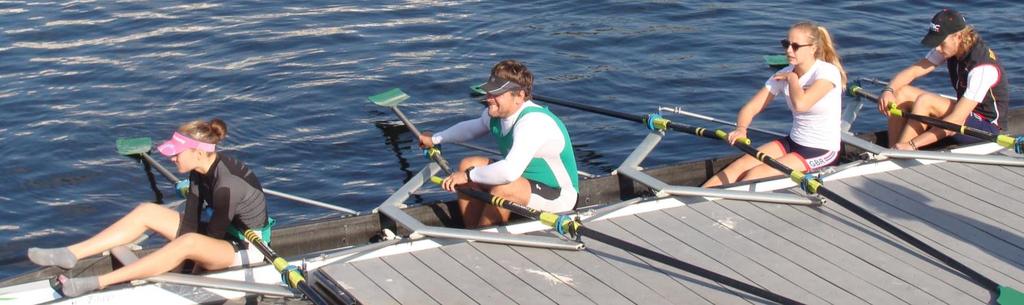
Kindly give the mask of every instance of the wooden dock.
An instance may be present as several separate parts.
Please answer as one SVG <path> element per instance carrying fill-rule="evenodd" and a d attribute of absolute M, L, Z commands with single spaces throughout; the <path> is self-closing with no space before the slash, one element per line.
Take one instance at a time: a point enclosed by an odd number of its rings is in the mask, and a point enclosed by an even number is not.
<path fill-rule="evenodd" d="M 835 204 L 814 207 L 691 198 L 668 198 L 644 204 L 667 204 L 674 207 L 587 223 L 588 227 L 809 304 L 991 304 L 993 295 L 953 270 Z M 585 251 L 566 251 L 473 242 L 445 241 L 446 246 L 326 265 L 320 269 L 364 304 L 761 304 L 770 302 L 584 237 Z M 1001 284 L 1019 289 L 1024 288 L 1024 188 L 1018 181 L 1024 180 L 1024 168 L 944 162 L 825 182 L 827 187 Z"/>

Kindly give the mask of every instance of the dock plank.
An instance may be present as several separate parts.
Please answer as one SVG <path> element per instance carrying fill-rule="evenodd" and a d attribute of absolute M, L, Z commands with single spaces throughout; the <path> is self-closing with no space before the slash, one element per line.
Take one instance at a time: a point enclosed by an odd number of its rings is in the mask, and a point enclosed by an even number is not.
<path fill-rule="evenodd" d="M 832 264 L 780 236 L 776 233 L 761 227 L 757 223 L 724 208 L 719 203 L 690 205 L 696 210 L 709 216 L 713 216 L 717 219 L 724 219 L 733 221 L 731 227 L 724 226 L 735 232 L 760 245 L 769 251 L 787 259 L 813 275 L 806 278 L 799 278 L 795 280 L 808 282 L 820 279 L 825 281 L 843 291 L 849 296 L 854 297 L 847 301 L 854 303 L 900 304 L 904 302 L 888 294 L 878 290 L 869 283 L 849 274 Z M 865 294 L 856 294 L 865 291 L 872 291 L 875 293 Z"/>
<path fill-rule="evenodd" d="M 679 274 L 674 271 L 668 271 L 656 268 L 636 255 L 613 246 L 594 240 L 585 239 L 587 250 L 603 260 L 642 282 L 646 286 L 659 295 L 673 303 L 687 302 L 693 304 L 714 304 L 691 289 L 690 285 L 710 285 L 707 280 L 686 274 Z M 607 221 L 600 221 L 585 224 L 608 234 L 609 232 L 602 230 L 602 224 Z M 615 226 L 609 223 L 604 226 Z M 719 289 L 721 287 L 713 286 Z"/>
<path fill-rule="evenodd" d="M 726 245 L 696 230 L 683 221 L 686 219 L 678 219 L 663 211 L 642 214 L 640 218 L 652 225 L 656 224 L 659 229 L 665 232 L 672 232 L 675 238 L 698 249 L 703 253 L 718 260 L 724 265 L 740 273 L 753 284 L 787 297 L 809 304 L 826 304 L 827 302 L 790 280 L 744 255 L 731 249 Z"/>
<path fill-rule="evenodd" d="M 582 270 L 553 252 L 568 252 L 572 250 L 555 250 L 527 247 L 516 246 L 510 248 L 538 266 L 543 271 L 548 273 L 555 278 L 560 279 L 568 286 L 585 296 L 597 304 L 635 304 L 611 287 Z"/>
<path fill-rule="evenodd" d="M 674 304 L 643 283 L 643 279 L 638 279 L 602 259 L 598 256 L 588 251 L 554 251 L 555 254 L 561 257 L 575 266 L 591 275 L 630 300 L 637 304 L 664 305 Z"/>
<path fill-rule="evenodd" d="M 956 188 L 951 187 L 943 181 L 922 174 L 916 171 L 905 171 L 898 176 L 892 175 L 881 175 L 876 179 L 893 183 L 904 183 L 907 188 L 915 190 L 920 195 L 925 196 L 922 201 L 929 205 L 982 222 L 988 225 L 997 225 L 1008 230 L 1014 234 L 1020 234 L 1024 232 L 1014 226 L 1024 220 L 1024 218 L 1014 214 L 996 205 L 985 202 L 981 199 Z"/>
<path fill-rule="evenodd" d="M 768 269 L 774 273 L 799 286 L 803 287 L 811 293 L 826 302 L 821 304 L 864 304 L 864 301 L 817 276 L 817 275 L 792 261 L 766 248 L 754 240 L 752 240 L 732 229 L 736 225 L 735 220 L 727 215 L 706 215 L 694 208 L 711 203 L 704 202 L 661 211 L 673 217 L 680 220 L 695 230 L 717 241 L 735 253 L 742 255 Z"/>
<path fill-rule="evenodd" d="M 891 185 L 902 184 L 904 188 L 912 191 L 911 199 L 923 207 L 931 208 L 944 213 L 996 238 L 1024 252 L 1024 239 L 1021 232 L 1016 226 L 1024 222 L 1024 218 L 1010 213 L 988 202 L 986 198 L 976 198 L 945 184 L 939 179 L 922 175 L 915 171 L 902 172 L 900 176 L 886 175 L 881 175 L 874 178 L 876 182 L 888 183 Z M 907 181 L 922 181 L 921 183 L 911 184 Z M 974 171 L 966 168 L 962 171 Z"/>
<path fill-rule="evenodd" d="M 383 261 L 401 274 L 424 292 L 441 304 L 479 304 L 469 297 L 442 277 L 425 265 L 411 254 L 395 255 L 382 257 Z"/>
<path fill-rule="evenodd" d="M 514 301 L 493 286 L 488 282 L 478 276 L 440 249 L 435 248 L 412 252 L 412 255 L 461 291 L 480 304 L 516 304 Z"/>
<path fill-rule="evenodd" d="M 1017 283 L 1010 277 L 1024 275 L 1024 271 L 1017 267 L 1005 268 L 1003 253 L 998 252 L 1006 249 L 1005 245 L 993 244 L 996 249 L 982 249 L 967 243 L 965 239 L 973 243 L 992 243 L 995 239 L 987 234 L 954 219 L 938 214 L 933 210 L 914 208 L 915 204 L 902 195 L 864 177 L 856 177 L 830 183 L 829 189 L 850 199 L 863 208 L 883 218 L 939 250 L 1001 283 Z M 914 209 L 912 213 L 900 208 Z M 1011 275 L 1003 274 L 1004 271 Z"/>
<path fill-rule="evenodd" d="M 468 243 L 461 243 L 443 247 L 443 251 L 479 277 L 486 281 L 519 304 L 556 304 L 557 302 L 549 298 L 544 294 L 538 291 L 522 280 L 509 272 L 503 267 L 499 265 Z"/>
<path fill-rule="evenodd" d="M 1017 167 L 1001 166 L 997 165 L 975 164 L 963 164 L 966 166 L 981 172 L 986 173 L 1001 181 L 1019 181 L 1024 178 L 1024 169 Z M 1011 187 L 1024 190 L 1024 185 L 1017 183 L 1007 183 L 1006 187 Z"/>
<path fill-rule="evenodd" d="M 821 210 L 816 208 L 779 205 L 757 205 L 766 212 L 770 213 L 794 226 L 807 229 L 807 231 L 873 266 L 878 270 L 891 274 L 907 285 L 904 291 L 918 289 L 935 297 L 938 301 L 948 304 L 985 304 L 989 295 L 982 289 L 974 289 L 980 293 L 975 297 L 958 288 L 963 285 L 972 286 L 963 279 L 949 274 L 947 270 L 939 268 L 921 257 L 914 256 L 901 248 L 897 248 L 885 241 L 879 240 L 875 237 L 845 224 L 839 225 L 831 216 L 822 214 Z M 931 273 L 936 272 L 947 277 L 946 282 Z M 822 217 L 816 219 L 811 213 Z"/>
<path fill-rule="evenodd" d="M 739 304 L 754 303 L 755 301 L 744 299 L 745 293 L 728 286 L 675 268 L 675 267 L 641 256 L 635 256 L 649 265 L 665 272 L 673 279 L 689 287 L 696 293 L 715 304 Z M 616 237 L 634 244 L 666 255 L 671 256 L 663 251 L 659 251 L 655 246 L 641 239 L 637 236 L 619 225 L 609 221 L 589 223 L 591 228 Z"/>
<path fill-rule="evenodd" d="M 1024 217 L 1024 208 L 1016 198 L 1024 198 L 1024 190 L 1012 183 L 994 177 L 992 173 L 999 171 L 991 170 L 982 172 L 963 164 L 941 164 L 933 168 L 923 168 L 916 171 L 926 175 L 937 173 L 944 177 L 954 176 L 961 178 L 954 180 L 941 180 L 944 184 L 977 198 L 984 202 L 998 207 L 1017 217 Z M 1011 179 L 1010 181 L 1020 181 L 1022 178 Z M 946 172 L 943 176 L 942 171 Z"/>
<path fill-rule="evenodd" d="M 400 304 L 397 300 L 392 297 L 363 273 L 351 264 L 347 263 L 341 264 L 333 264 L 322 267 L 324 271 L 329 273 L 340 285 L 362 304 L 372 304 L 395 305 Z"/>
<path fill-rule="evenodd" d="M 410 281 L 379 258 L 373 258 L 354 262 L 351 264 L 365 274 L 370 275 L 370 279 L 396 300 L 401 303 L 408 304 L 439 304 L 436 300 L 423 291 L 416 285 Z"/>
<path fill-rule="evenodd" d="M 855 256 L 844 250 L 809 232 L 828 229 L 823 226 L 815 225 L 804 227 L 793 225 L 774 214 L 796 213 L 778 204 L 752 203 L 745 201 L 721 200 L 716 202 L 722 207 L 750 221 L 792 243 L 805 251 L 836 267 L 838 273 L 824 274 L 826 278 L 844 277 L 859 278 L 868 285 L 847 287 L 851 290 L 856 287 L 863 287 L 865 291 L 850 291 L 857 295 L 872 294 L 887 295 L 900 300 L 909 304 L 934 304 L 941 301 L 924 292 L 917 289 L 908 283 L 865 261 L 868 257 L 878 253 L 862 253 L 861 257 Z"/>
<path fill-rule="evenodd" d="M 595 304 L 595 302 L 577 291 L 567 283 L 565 278 L 557 274 L 552 274 L 516 252 L 510 246 L 487 243 L 474 242 L 469 244 L 482 253 L 527 284 L 557 303 L 562 304 Z"/>

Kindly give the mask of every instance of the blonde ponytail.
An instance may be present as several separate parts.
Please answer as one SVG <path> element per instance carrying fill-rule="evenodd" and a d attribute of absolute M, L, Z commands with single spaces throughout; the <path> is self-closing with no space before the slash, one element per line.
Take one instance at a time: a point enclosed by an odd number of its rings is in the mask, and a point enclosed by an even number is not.
<path fill-rule="evenodd" d="M 825 26 L 817 26 L 817 30 L 820 42 L 816 57 L 817 58 L 830 63 L 836 67 L 840 72 L 843 85 L 843 90 L 845 90 L 845 85 L 847 81 L 847 76 L 844 67 L 842 66 L 840 56 L 836 51 L 831 36 Z"/>

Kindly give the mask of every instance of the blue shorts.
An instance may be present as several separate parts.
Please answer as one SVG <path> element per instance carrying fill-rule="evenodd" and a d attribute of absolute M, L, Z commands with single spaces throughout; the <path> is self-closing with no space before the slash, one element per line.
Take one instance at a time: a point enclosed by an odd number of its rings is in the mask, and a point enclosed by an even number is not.
<path fill-rule="evenodd" d="M 835 164 L 838 159 L 838 151 L 832 151 L 823 149 L 804 146 L 796 143 L 788 136 L 772 141 L 777 144 L 778 144 L 784 153 L 794 153 L 800 158 L 804 165 L 803 171 L 809 171 L 819 169 L 823 167 Z"/>
<path fill-rule="evenodd" d="M 994 123 L 987 120 L 975 112 L 971 112 L 964 124 L 969 127 L 995 134 L 1000 134 L 1000 127 Z M 986 140 L 958 133 L 952 137 L 955 142 L 962 145 L 982 142 Z"/>

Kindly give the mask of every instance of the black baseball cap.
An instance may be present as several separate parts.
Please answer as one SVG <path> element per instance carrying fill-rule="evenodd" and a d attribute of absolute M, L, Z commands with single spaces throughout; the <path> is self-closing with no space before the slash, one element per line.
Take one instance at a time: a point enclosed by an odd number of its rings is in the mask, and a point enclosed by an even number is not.
<path fill-rule="evenodd" d="M 505 79 L 494 75 L 491 75 L 487 82 L 481 85 L 481 89 L 490 95 L 499 95 L 512 90 L 517 90 L 522 89 L 522 86 L 510 80 Z"/>
<path fill-rule="evenodd" d="M 921 40 L 921 44 L 932 49 L 937 46 L 948 36 L 966 28 L 967 24 L 963 15 L 956 11 L 951 9 L 943 9 L 932 18 L 929 30 L 925 37 Z"/>

